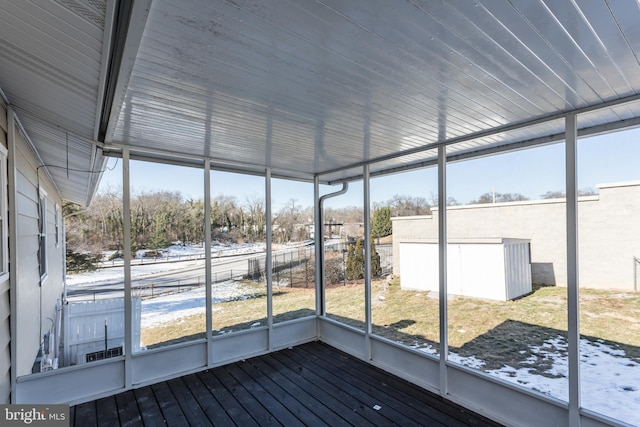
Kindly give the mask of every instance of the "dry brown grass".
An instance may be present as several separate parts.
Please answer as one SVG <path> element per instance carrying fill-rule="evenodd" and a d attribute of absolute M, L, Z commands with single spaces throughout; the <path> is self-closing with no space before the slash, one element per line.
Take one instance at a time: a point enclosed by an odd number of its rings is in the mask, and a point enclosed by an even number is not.
<path fill-rule="evenodd" d="M 461 297 L 450 298 L 447 305 L 449 324 L 448 323 L 449 348 L 463 356 L 475 356 L 485 361 L 488 370 L 505 364 L 515 365 L 529 356 L 531 346 L 544 346 L 546 340 L 560 336 L 566 339 L 567 323 L 567 289 L 560 287 L 535 287 L 533 293 L 517 300 L 503 302 Z M 439 340 L 439 300 L 430 297 L 427 292 L 401 290 L 397 279 L 384 291 L 384 300 L 374 299 L 372 310 L 374 332 L 399 342 L 418 347 L 430 345 L 437 349 Z M 581 335 L 592 340 L 600 339 L 615 348 L 623 348 L 628 356 L 640 362 L 640 294 L 586 289 L 580 289 Z"/>
<path fill-rule="evenodd" d="M 516 364 L 528 355 L 530 347 L 542 345 L 548 339 L 566 335 L 567 325 L 566 287 L 536 287 L 532 294 L 514 301 L 501 302 L 459 297 L 448 300 L 448 331 L 450 348 L 462 356 L 473 355 L 486 361 L 489 368 L 507 363 Z M 418 347 L 430 345 L 437 349 L 439 340 L 439 302 L 426 292 L 401 290 L 398 279 L 387 286 L 384 281 L 375 282 L 372 287 L 372 317 L 375 333 L 405 344 Z M 586 289 L 581 289 L 581 334 L 592 339 L 600 339 L 615 347 L 624 349 L 628 356 L 640 361 L 640 294 Z M 213 326 L 216 334 L 232 332 L 266 324 L 266 291 L 264 286 L 256 283 L 245 283 L 250 289 L 252 298 L 215 304 L 213 311 Z M 364 287 L 361 283 L 330 287 L 326 292 L 326 304 L 328 316 L 359 328 L 364 327 Z M 275 287 L 273 300 L 274 322 L 315 314 L 315 292 L 313 288 Z M 142 332 L 142 340 L 147 346 L 164 345 L 175 342 L 204 337 L 205 322 L 203 314 L 184 318 L 181 322 L 147 329 Z"/>
<path fill-rule="evenodd" d="M 214 304 L 212 311 L 212 324 L 214 336 L 222 334 L 266 325 L 267 308 L 266 303 L 266 288 L 263 284 L 246 281 L 241 284 L 246 289 L 244 298 Z M 185 317 L 178 322 L 169 323 L 149 328 L 144 328 L 141 332 L 141 343 L 149 348 L 197 339 L 205 338 L 205 313 Z M 273 310 L 275 323 L 315 314 L 315 290 L 311 288 L 274 287 Z"/>

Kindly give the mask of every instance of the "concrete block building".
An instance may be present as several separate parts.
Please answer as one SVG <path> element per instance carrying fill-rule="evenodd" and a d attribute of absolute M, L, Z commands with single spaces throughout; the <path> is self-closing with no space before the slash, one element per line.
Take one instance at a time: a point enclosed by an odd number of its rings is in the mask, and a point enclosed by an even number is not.
<path fill-rule="evenodd" d="M 636 291 L 638 284 L 636 260 L 640 255 L 640 241 L 637 237 L 640 233 L 640 182 L 598 184 L 598 195 L 578 197 L 578 229 L 580 236 L 578 243 L 578 252 L 581 260 L 579 273 L 581 287 Z M 448 224 L 447 231 L 449 239 L 472 242 L 482 239 L 504 237 L 530 240 L 531 274 L 533 284 L 567 286 L 565 231 L 566 199 L 540 200 L 447 207 Z M 434 211 L 431 216 L 393 217 L 394 272 L 402 277 L 400 245 L 404 242 L 416 242 L 438 239 L 438 212 Z"/>

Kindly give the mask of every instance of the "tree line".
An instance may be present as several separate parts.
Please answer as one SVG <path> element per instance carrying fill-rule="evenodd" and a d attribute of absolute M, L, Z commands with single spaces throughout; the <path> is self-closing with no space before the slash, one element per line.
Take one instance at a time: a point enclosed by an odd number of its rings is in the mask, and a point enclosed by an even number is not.
<path fill-rule="evenodd" d="M 131 198 L 131 224 L 132 250 L 165 248 L 173 242 L 200 243 L 204 241 L 204 201 L 200 199 L 188 199 L 183 197 L 180 192 L 156 191 L 134 194 Z M 79 211 L 75 205 L 65 205 L 67 247 L 70 252 L 98 254 L 105 250 L 123 250 L 123 208 L 122 197 L 119 192 L 110 190 L 96 195 L 87 211 Z M 225 195 L 212 198 L 211 206 L 211 230 L 213 239 L 225 242 L 257 242 L 265 240 L 266 216 L 264 198 L 253 196 L 240 201 L 236 196 Z M 429 215 L 437 200 L 397 194 L 385 202 L 374 203 L 372 211 L 372 237 L 383 237 L 391 234 L 391 216 Z M 273 214 L 273 242 L 278 243 L 306 240 L 311 236 L 314 218 L 313 207 L 303 206 L 291 199 Z M 346 224 L 363 222 L 363 208 L 351 206 L 339 208 L 325 208 L 324 223 Z M 519 193 L 486 193 L 470 203 L 485 203 L 529 200 Z M 547 192 L 541 198 L 565 197 L 561 192 Z M 593 190 L 581 190 L 580 195 L 596 194 Z M 451 205 L 460 204 L 450 197 L 446 204 Z"/>
<path fill-rule="evenodd" d="M 165 248 L 173 242 L 188 243 L 200 243 L 204 241 L 204 201 L 200 199 L 185 199 L 179 192 L 157 191 L 132 195 L 130 203 L 132 250 Z M 74 252 L 91 252 L 96 253 L 106 250 L 121 250 L 123 246 L 123 206 L 121 194 L 112 191 L 96 194 L 89 208 L 85 211 L 69 216 L 77 208 L 73 205 L 65 205 L 67 238 L 67 247 Z M 211 221 L 210 225 L 213 239 L 236 243 L 261 241 L 265 240 L 266 218 L 264 199 L 257 197 L 251 197 L 241 202 L 235 196 L 218 196 L 213 199 L 211 205 Z M 273 217 L 278 226 L 273 238 L 279 242 L 305 238 L 308 233 L 306 228 L 298 226 L 305 214 L 301 206 L 291 202 Z"/>

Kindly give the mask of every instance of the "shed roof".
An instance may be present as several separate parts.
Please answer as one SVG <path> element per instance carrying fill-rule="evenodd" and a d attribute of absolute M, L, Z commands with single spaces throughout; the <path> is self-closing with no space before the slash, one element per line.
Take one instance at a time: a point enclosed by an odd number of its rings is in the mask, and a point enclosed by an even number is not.
<path fill-rule="evenodd" d="M 387 2 L 383 0 L 228 1 L 218 0 L 153 0 L 24 2 L 20 0 L 3 0 L 0 21 L 0 85 L 65 197 L 84 204 L 90 200 L 100 174 L 68 171 L 102 171 L 105 155 L 117 155 L 124 146 L 130 147 L 133 155 L 198 164 L 201 158 L 210 158 L 215 167 L 259 173 L 269 166 L 274 176 L 308 180 L 318 173 L 322 181 L 333 182 L 361 176 L 363 164 L 370 163 L 371 175 L 436 163 L 438 145 L 446 144 L 450 160 L 563 140 L 565 113 L 579 112 L 578 128 L 582 135 L 639 125 L 640 113 L 640 7 L 637 1 L 477 0 Z"/>

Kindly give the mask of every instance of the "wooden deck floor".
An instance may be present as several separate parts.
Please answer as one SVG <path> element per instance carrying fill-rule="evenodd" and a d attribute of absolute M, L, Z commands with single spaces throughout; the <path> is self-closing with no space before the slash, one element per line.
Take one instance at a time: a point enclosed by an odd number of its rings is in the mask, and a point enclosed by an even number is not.
<path fill-rule="evenodd" d="M 71 426 L 211 426 L 262 426 L 279 425 L 288 426 L 385 426 L 389 425 L 410 426 L 499 426 L 491 421 L 322 343 L 316 342 L 235 363 L 71 407 Z"/>

